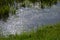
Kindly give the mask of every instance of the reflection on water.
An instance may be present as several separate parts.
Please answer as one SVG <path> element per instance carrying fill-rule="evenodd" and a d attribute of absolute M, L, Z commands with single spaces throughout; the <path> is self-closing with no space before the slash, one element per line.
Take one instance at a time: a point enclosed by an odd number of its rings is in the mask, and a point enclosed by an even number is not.
<path fill-rule="evenodd" d="M 41 9 L 27 8 L 21 8 L 17 10 L 16 11 L 16 15 L 11 16 L 10 14 L 10 16 L 7 21 L 7 22 L 0 21 L 0 32 L 4 34 L 4 35 L 9 34 L 13 34 L 18 33 L 18 34 L 22 32 L 23 31 L 29 30 L 33 28 L 32 26 L 34 26 L 35 29 L 37 26 L 38 25 L 42 25 L 46 24 L 55 23 L 59 21 L 60 21 L 60 3 L 56 4 L 58 5 L 54 5 L 50 8 Z"/>

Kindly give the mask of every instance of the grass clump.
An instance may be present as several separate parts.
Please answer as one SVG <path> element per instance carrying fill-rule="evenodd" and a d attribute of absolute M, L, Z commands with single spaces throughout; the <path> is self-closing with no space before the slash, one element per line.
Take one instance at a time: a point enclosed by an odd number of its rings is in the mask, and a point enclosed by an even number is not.
<path fill-rule="evenodd" d="M 8 16 L 9 18 L 9 6 L 4 6 L 0 8 L 0 19 L 4 19 L 3 20 L 7 19 Z"/>
<path fill-rule="evenodd" d="M 5 21 L 9 16 L 10 7 L 13 3 L 13 0 L 0 0 L 0 21 L 1 19 Z"/>
<path fill-rule="evenodd" d="M 60 40 L 60 23 L 57 24 L 53 25 L 51 25 L 43 26 L 37 29 L 38 30 L 34 32 L 34 31 L 29 32 L 25 32 L 19 35 L 18 34 L 14 35 L 10 35 L 7 37 L 6 37 L 2 38 L 4 37 L 0 38 L 0 40 Z"/>

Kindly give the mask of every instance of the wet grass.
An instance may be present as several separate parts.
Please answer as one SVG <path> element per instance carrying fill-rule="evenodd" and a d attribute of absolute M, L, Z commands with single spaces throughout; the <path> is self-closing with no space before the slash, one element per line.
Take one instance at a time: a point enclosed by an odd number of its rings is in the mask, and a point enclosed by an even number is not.
<path fill-rule="evenodd" d="M 25 32 L 19 35 L 15 34 L 17 35 L 10 35 L 7 37 L 0 37 L 0 40 L 60 40 L 60 23 L 56 23 L 58 24 L 50 25 L 46 25 L 38 28 L 37 31 L 33 32 L 35 31 L 27 32 Z"/>

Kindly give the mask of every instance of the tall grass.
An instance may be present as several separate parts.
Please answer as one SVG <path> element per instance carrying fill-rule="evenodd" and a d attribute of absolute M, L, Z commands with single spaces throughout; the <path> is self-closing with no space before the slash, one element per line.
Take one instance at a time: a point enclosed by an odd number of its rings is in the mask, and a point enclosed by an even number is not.
<path fill-rule="evenodd" d="M 60 40 L 60 23 L 52 25 L 46 25 L 39 28 L 34 32 L 34 31 L 29 32 L 25 32 L 19 35 L 18 34 L 14 35 L 10 35 L 7 37 L 0 37 L 0 40 Z"/>

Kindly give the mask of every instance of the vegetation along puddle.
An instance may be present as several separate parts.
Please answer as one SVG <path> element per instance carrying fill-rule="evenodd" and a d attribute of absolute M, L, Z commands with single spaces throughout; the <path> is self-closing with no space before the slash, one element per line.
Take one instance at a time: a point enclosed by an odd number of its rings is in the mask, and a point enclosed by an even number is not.
<path fill-rule="evenodd" d="M 31 8 L 26 7 L 28 8 L 21 8 L 17 10 L 16 11 L 16 15 L 10 16 L 9 17 L 7 20 L 7 22 L 0 21 L 0 30 L 1 34 L 5 35 L 9 34 L 13 34 L 18 33 L 18 34 L 24 31 L 31 30 L 29 29 L 36 28 L 37 28 L 37 25 L 42 25 L 46 24 L 50 23 L 48 24 L 59 22 L 60 20 L 60 3 L 56 3 L 58 4 L 54 5 L 50 8 L 39 9 Z M 34 26 L 35 27 L 33 27 L 33 26 Z"/>

